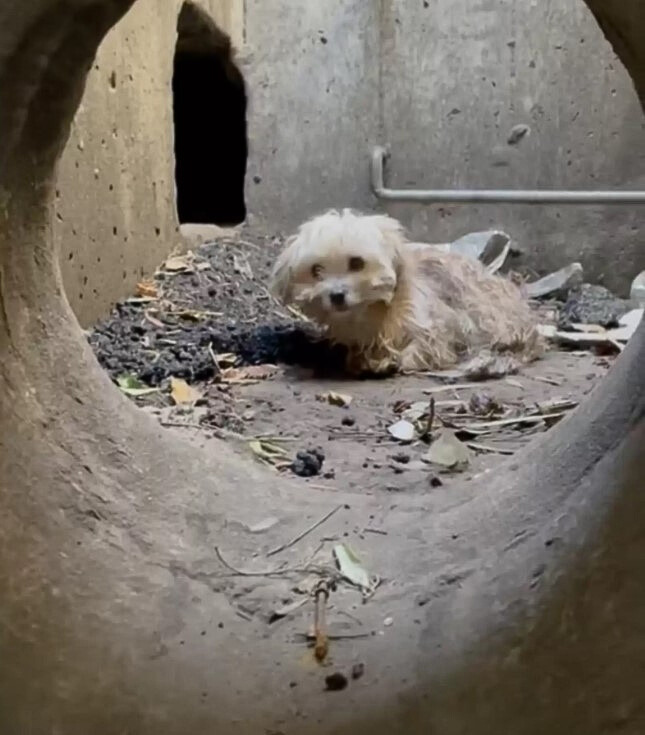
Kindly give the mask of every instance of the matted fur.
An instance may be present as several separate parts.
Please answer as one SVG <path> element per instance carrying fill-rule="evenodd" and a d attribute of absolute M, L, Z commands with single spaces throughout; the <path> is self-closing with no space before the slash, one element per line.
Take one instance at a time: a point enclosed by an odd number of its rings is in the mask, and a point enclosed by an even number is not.
<path fill-rule="evenodd" d="M 479 262 L 463 256 L 444 252 L 430 245 L 408 241 L 399 222 L 385 215 L 362 215 L 345 209 L 341 211 L 332 210 L 307 222 L 288 240 L 273 269 L 271 290 L 281 302 L 294 304 L 306 315 L 327 329 L 327 337 L 348 347 L 348 370 L 353 373 L 399 370 L 442 370 L 487 351 L 513 354 L 520 363 L 537 359 L 543 348 L 532 312 L 516 286 L 504 277 L 490 274 Z M 343 294 L 345 301 L 341 310 L 330 301 L 333 292 Z"/>

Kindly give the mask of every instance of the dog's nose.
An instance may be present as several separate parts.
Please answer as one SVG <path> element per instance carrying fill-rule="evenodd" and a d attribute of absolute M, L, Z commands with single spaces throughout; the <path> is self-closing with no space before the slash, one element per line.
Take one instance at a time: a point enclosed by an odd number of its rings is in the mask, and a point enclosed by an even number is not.
<path fill-rule="evenodd" d="M 345 293 L 342 291 L 335 291 L 330 293 L 330 302 L 335 306 L 343 306 L 345 303 Z"/>

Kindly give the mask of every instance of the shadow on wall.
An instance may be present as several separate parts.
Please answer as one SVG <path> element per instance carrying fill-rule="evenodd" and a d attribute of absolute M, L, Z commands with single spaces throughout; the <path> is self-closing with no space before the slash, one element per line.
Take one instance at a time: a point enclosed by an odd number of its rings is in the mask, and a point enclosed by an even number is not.
<path fill-rule="evenodd" d="M 230 40 L 205 13 L 190 2 L 185 2 L 180 12 L 177 29 L 178 37 L 174 59 L 173 85 L 173 108 L 175 133 L 176 189 L 178 218 L 181 224 L 210 224 L 229 226 L 241 223 L 246 217 L 244 190 L 248 151 L 246 123 L 247 100 L 244 79 L 233 59 L 233 51 Z"/>

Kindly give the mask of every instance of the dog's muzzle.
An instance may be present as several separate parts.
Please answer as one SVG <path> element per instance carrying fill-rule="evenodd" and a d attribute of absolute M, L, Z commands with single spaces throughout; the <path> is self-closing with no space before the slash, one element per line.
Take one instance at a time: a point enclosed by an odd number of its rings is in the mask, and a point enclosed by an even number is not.
<path fill-rule="evenodd" d="M 346 307 L 346 293 L 343 291 L 334 291 L 329 294 L 329 298 L 330 302 L 334 307 L 341 308 Z"/>

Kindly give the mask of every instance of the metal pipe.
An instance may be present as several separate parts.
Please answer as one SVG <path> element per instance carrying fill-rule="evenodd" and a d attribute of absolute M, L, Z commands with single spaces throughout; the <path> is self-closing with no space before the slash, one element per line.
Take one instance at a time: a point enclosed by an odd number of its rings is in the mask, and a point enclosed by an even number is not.
<path fill-rule="evenodd" d="M 386 148 L 379 146 L 373 150 L 371 164 L 371 186 L 376 197 L 382 200 L 399 202 L 438 203 L 506 203 L 539 204 L 585 204 L 590 205 L 645 204 L 645 191 L 633 191 L 615 190 L 611 191 L 557 190 L 456 190 L 442 189 L 428 190 L 394 189 L 387 188 L 384 183 L 384 161 L 390 155 Z"/>

